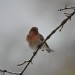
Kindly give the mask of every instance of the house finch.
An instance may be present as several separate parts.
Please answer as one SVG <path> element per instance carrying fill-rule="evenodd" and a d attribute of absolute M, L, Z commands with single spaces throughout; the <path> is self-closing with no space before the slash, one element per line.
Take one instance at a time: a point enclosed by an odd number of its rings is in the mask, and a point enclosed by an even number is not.
<path fill-rule="evenodd" d="M 39 45 L 44 41 L 44 37 L 40 34 L 37 27 L 32 27 L 30 30 L 28 35 L 27 36 L 26 40 L 28 41 L 30 48 L 31 48 L 36 51 Z M 46 42 L 42 45 L 41 49 L 46 50 L 48 53 L 53 52 L 55 52 L 51 49 L 50 48 Z"/>

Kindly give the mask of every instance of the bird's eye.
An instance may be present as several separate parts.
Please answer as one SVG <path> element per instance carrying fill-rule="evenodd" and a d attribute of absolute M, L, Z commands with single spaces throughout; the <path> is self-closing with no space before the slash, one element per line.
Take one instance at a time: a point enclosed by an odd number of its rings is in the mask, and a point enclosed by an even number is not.
<path fill-rule="evenodd" d="M 31 34 L 35 33 L 33 32 L 32 30 Z"/>

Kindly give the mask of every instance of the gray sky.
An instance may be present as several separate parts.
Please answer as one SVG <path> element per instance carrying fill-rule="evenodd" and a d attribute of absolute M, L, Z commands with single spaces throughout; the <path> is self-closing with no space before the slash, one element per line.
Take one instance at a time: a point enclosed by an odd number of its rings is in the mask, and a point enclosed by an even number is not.
<path fill-rule="evenodd" d="M 30 49 L 27 42 L 26 41 L 26 36 L 28 33 L 31 27 L 35 26 L 39 28 L 40 33 L 46 38 L 47 35 L 61 23 L 64 18 L 66 18 L 63 13 L 66 12 L 71 13 L 69 12 L 73 12 L 71 10 L 67 11 L 58 12 L 57 10 L 61 8 L 64 8 L 66 4 L 69 6 L 74 6 L 75 4 L 75 0 L 0 0 L 0 69 L 6 69 L 10 71 L 17 72 L 23 71 L 22 70 L 24 66 L 18 67 L 17 68 L 17 64 L 21 63 L 26 60 L 27 60 L 32 56 L 33 52 L 34 51 Z M 43 51 L 39 51 L 36 57 L 35 57 L 33 61 L 34 65 L 30 64 L 26 71 L 23 73 L 26 75 L 75 75 L 75 32 L 75 16 L 73 16 L 71 21 L 68 21 L 65 25 L 61 32 L 57 31 L 47 42 L 49 45 L 55 52 L 53 53 L 48 54 L 46 51 L 42 52 Z"/>

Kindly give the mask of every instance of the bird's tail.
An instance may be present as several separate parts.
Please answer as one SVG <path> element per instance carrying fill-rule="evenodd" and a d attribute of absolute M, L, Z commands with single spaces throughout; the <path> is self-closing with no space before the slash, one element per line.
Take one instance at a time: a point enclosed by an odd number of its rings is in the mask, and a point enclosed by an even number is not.
<path fill-rule="evenodd" d="M 48 53 L 53 52 L 55 51 L 51 49 L 50 49 L 47 43 L 45 43 L 45 47 L 44 48 Z"/>
<path fill-rule="evenodd" d="M 49 48 L 48 48 L 46 49 L 45 49 L 48 53 L 53 52 L 55 51 Z"/>

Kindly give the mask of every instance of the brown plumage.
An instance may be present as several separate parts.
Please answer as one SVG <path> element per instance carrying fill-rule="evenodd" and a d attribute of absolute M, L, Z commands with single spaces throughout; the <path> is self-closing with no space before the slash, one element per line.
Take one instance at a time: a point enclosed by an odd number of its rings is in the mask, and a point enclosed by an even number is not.
<path fill-rule="evenodd" d="M 28 35 L 27 36 L 26 40 L 28 41 L 30 48 L 34 49 L 32 50 L 37 50 L 38 46 L 44 41 L 44 37 L 40 34 L 37 27 L 32 27 L 30 30 Z M 45 49 L 48 53 L 53 52 L 54 52 L 54 51 L 50 49 L 47 43 L 45 43 L 41 48 L 41 49 Z"/>

